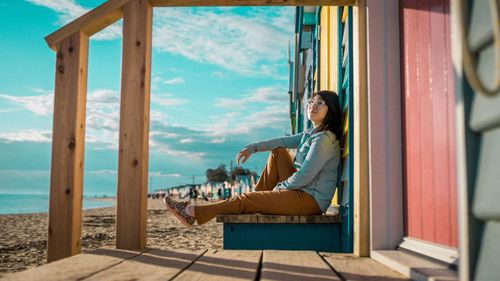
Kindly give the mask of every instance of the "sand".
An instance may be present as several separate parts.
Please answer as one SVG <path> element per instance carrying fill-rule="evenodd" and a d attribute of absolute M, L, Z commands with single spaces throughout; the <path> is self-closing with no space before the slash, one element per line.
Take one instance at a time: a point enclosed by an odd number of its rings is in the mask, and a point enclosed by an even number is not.
<path fill-rule="evenodd" d="M 36 214 L 0 215 L 0 278 L 6 274 L 24 270 L 41 265 L 46 263 L 47 231 L 48 213 Z M 188 250 L 211 249 L 222 249 L 222 224 L 217 223 L 213 220 L 201 226 L 185 227 L 171 214 L 166 212 L 160 199 L 148 199 L 148 231 L 147 246 L 162 249 L 184 249 Z M 115 248 L 115 227 L 116 207 L 83 210 L 82 229 L 82 252 L 103 247 Z"/>

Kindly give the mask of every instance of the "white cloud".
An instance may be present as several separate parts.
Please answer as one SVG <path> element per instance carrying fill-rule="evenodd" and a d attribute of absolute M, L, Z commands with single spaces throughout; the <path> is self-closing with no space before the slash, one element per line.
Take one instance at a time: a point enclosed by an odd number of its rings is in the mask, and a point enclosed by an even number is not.
<path fill-rule="evenodd" d="M 205 152 L 201 152 L 185 151 L 172 149 L 169 144 L 158 142 L 154 142 L 150 140 L 150 147 L 160 153 L 164 154 L 168 156 L 177 157 L 183 159 L 183 160 L 200 161 L 203 159 L 206 154 Z"/>
<path fill-rule="evenodd" d="M 248 105 L 249 100 L 246 98 L 239 99 L 223 98 L 216 98 L 215 100 L 215 104 L 213 104 L 217 107 L 232 108 L 243 108 L 247 105 Z"/>
<path fill-rule="evenodd" d="M 274 62 L 281 62 L 285 64 L 287 54 L 286 50 L 288 41 L 293 33 L 293 10 L 289 8 L 282 8 L 285 12 L 272 15 L 264 12 L 266 10 L 256 10 L 250 15 L 244 15 L 233 13 L 228 10 L 173 8 L 159 9 L 155 14 L 153 41 L 155 46 L 158 50 L 181 55 L 194 61 L 218 65 L 228 70 L 245 75 L 261 76 L 266 75 L 272 75 L 276 78 L 284 78 L 277 75 L 278 71 L 274 66 Z M 262 73 L 262 65 L 271 65 L 273 69 L 269 69 Z M 272 24 L 272 18 L 281 17 L 275 20 L 281 24 Z M 289 22 L 288 26 L 282 23 Z"/>
<path fill-rule="evenodd" d="M 288 96 L 285 91 L 286 90 L 276 86 L 271 87 L 264 87 L 256 89 L 255 91 L 243 97 L 238 99 L 222 98 L 216 98 L 215 105 L 216 107 L 239 108 L 244 108 L 253 103 L 264 103 L 271 104 L 284 103 L 288 100 Z"/>
<path fill-rule="evenodd" d="M 178 173 L 166 173 L 155 171 L 157 172 L 149 172 L 149 176 L 160 177 L 167 177 L 180 178 L 182 175 Z"/>
<path fill-rule="evenodd" d="M 257 130 L 262 129 L 280 129 L 285 126 L 289 126 L 288 107 L 279 105 L 270 105 L 259 111 L 254 111 L 249 114 L 245 115 L 241 118 L 235 118 L 238 116 L 230 113 L 222 116 L 212 116 L 212 118 L 218 121 L 204 127 L 203 131 L 207 137 L 220 138 L 224 138 L 232 136 L 250 135 Z"/>
<path fill-rule="evenodd" d="M 119 96 L 118 91 L 98 89 L 87 94 L 86 117 L 86 141 L 92 143 L 105 144 L 104 148 L 117 148 L 119 125 Z M 53 114 L 53 92 L 40 89 L 34 89 L 34 91 L 42 95 L 17 97 L 12 95 L 0 94 L 0 98 L 2 98 L 20 106 L 36 115 L 49 116 Z M 47 142 L 51 141 L 50 131 L 40 131 L 33 130 L 29 131 L 13 133 L 1 135 L 1 138 L 7 141 L 26 141 Z"/>
<path fill-rule="evenodd" d="M 152 94 L 151 97 L 153 103 L 168 107 L 177 106 L 183 105 L 189 103 L 189 100 L 185 99 L 174 98 L 168 97 L 171 95 L 162 95 Z"/>
<path fill-rule="evenodd" d="M 53 96 L 52 94 L 33 96 L 17 96 L 2 94 L 0 94 L 0 98 L 7 100 L 13 103 L 17 104 L 34 113 L 38 115 L 48 115 L 52 114 L 53 102 Z"/>
<path fill-rule="evenodd" d="M 170 79 L 163 82 L 166 84 L 172 85 L 177 84 L 183 84 L 185 82 L 183 78 L 172 78 L 174 79 Z"/>
<path fill-rule="evenodd" d="M 112 175 L 117 173 L 116 170 L 110 170 L 105 169 L 101 170 L 97 170 L 89 171 L 85 171 L 85 173 L 96 175 L 106 175 L 110 174 Z"/>
<path fill-rule="evenodd" d="M 91 104 L 100 104 L 102 105 L 106 104 L 115 105 L 119 104 L 120 100 L 120 97 L 118 92 L 117 91 L 102 89 L 97 89 L 99 90 L 92 91 L 88 96 L 87 101 Z"/>
<path fill-rule="evenodd" d="M 0 174 L 7 174 L 11 175 L 24 177 L 31 176 L 43 176 L 50 175 L 50 170 L 40 170 L 28 169 L 24 170 L 18 169 L 1 169 L 0 172 Z"/>
<path fill-rule="evenodd" d="M 19 111 L 19 109 L 9 108 L 5 108 L 7 109 L 0 109 L 0 114 L 5 113 L 7 113 Z"/>
<path fill-rule="evenodd" d="M 288 100 L 288 96 L 286 93 L 286 91 L 278 87 L 262 87 L 264 88 L 259 88 L 250 96 L 249 100 L 252 102 L 256 102 L 273 103 L 278 102 L 282 103 L 287 101 Z"/>
<path fill-rule="evenodd" d="M 76 4 L 74 0 L 26 0 L 26 1 L 39 6 L 43 6 L 51 9 L 60 14 L 63 19 L 69 20 L 73 19 L 83 14 L 89 10 L 77 4 Z"/>
<path fill-rule="evenodd" d="M 186 139 L 182 139 L 181 138 L 180 143 L 185 144 L 193 143 L 195 140 L 192 138 L 184 138 Z"/>
<path fill-rule="evenodd" d="M 227 79 L 231 76 L 229 74 L 224 72 L 218 71 L 214 72 L 211 74 L 215 77 L 222 79 Z"/>
<path fill-rule="evenodd" d="M 191 126 L 177 126 L 168 122 L 169 116 L 158 110 L 152 110 L 150 115 L 151 125 L 149 142 L 151 151 L 157 155 L 164 155 L 190 161 L 210 161 L 211 156 L 219 152 L 210 150 L 217 144 L 228 142 L 241 142 L 241 140 L 262 132 L 279 129 L 289 126 L 288 105 L 287 95 L 277 86 L 258 88 L 239 99 L 234 99 L 233 102 L 250 103 L 257 103 L 266 105 L 265 109 L 253 110 L 223 112 L 217 116 L 211 116 L 213 122 Z M 91 144 L 92 149 L 112 150 L 118 150 L 120 97 L 118 90 L 98 89 L 89 93 L 87 98 L 86 131 L 86 142 Z M 0 97 L 18 105 L 38 115 L 51 115 L 52 109 L 53 92 L 36 88 L 34 91 L 40 94 L 26 97 L 18 97 L 2 94 Z M 0 140 L 4 142 L 15 142 L 28 141 L 48 143 L 52 140 L 51 131 L 40 131 L 33 130 L 21 132 L 0 134 Z M 155 103 L 174 106 L 190 102 L 186 100 L 172 99 L 172 94 L 164 93 L 152 96 Z M 190 151 L 182 149 L 184 144 L 196 143 Z M 92 172 L 102 174 L 109 173 L 109 171 L 104 170 Z"/>
<path fill-rule="evenodd" d="M 150 176 L 159 177 L 169 177 L 178 178 L 182 176 L 181 174 L 177 173 L 167 173 L 156 171 L 152 171 L 148 172 L 149 177 Z M 118 171 L 114 170 L 110 170 L 104 169 L 103 170 L 99 170 L 85 171 L 86 174 L 97 175 L 116 175 Z"/>
<path fill-rule="evenodd" d="M 150 133 L 150 137 L 160 137 L 172 139 L 174 138 L 178 138 L 179 136 L 179 134 L 173 133 L 164 132 L 156 131 L 151 131 Z"/>
<path fill-rule="evenodd" d="M 212 139 L 210 142 L 215 144 L 224 143 L 226 141 L 225 138 L 214 138 L 216 139 Z"/>
<path fill-rule="evenodd" d="M 153 47 L 157 50 L 179 55 L 198 62 L 218 65 L 229 71 L 245 75 L 272 77 L 276 79 L 289 79 L 279 74 L 279 68 L 286 64 L 287 54 L 287 43 L 292 39 L 294 25 L 293 7 L 284 7 L 246 8 L 246 12 L 240 13 L 233 12 L 234 8 L 215 8 L 155 8 L 153 35 Z M 90 10 L 71 0 L 25 0 L 33 4 L 50 8 L 59 15 L 59 24 L 63 25 L 80 16 Z M 117 22 L 92 37 L 97 40 L 109 40 L 121 38 L 122 29 L 121 23 Z"/>
<path fill-rule="evenodd" d="M 18 132 L 12 133 L 0 133 L 0 140 L 4 140 L 3 141 L 8 143 L 17 142 L 42 142 L 47 143 L 52 141 L 52 136 L 51 131 L 29 130 L 27 131 Z"/>
<path fill-rule="evenodd" d="M 66 24 L 79 17 L 89 11 L 91 10 L 78 4 L 73 0 L 24 0 L 35 5 L 46 7 L 56 12 L 59 16 L 59 22 L 58 22 L 61 26 Z M 122 27 L 119 21 L 100 32 L 94 35 L 91 39 L 102 40 L 111 40 L 121 38 L 122 34 Z"/>
<path fill-rule="evenodd" d="M 169 117 L 168 115 L 161 111 L 155 110 L 151 110 L 150 114 L 150 118 L 151 122 L 160 123 L 165 123 L 166 121 Z"/>
<path fill-rule="evenodd" d="M 156 171 L 152 171 L 148 172 L 149 177 L 150 176 L 159 177 L 169 177 L 178 178 L 182 176 L 181 174 L 177 173 L 167 173 Z M 116 170 L 112 170 L 102 169 L 104 170 L 99 170 L 85 171 L 85 173 L 95 175 L 113 175 L 117 174 L 117 171 Z"/>

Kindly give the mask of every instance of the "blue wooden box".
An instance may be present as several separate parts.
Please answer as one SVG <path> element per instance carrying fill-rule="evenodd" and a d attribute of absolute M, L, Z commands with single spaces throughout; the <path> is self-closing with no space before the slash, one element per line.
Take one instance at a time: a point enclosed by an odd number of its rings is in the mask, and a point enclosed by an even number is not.
<path fill-rule="evenodd" d="M 254 215 L 226 215 L 217 217 L 217 222 L 224 222 L 223 231 L 223 249 L 251 250 L 263 250 L 267 249 L 284 250 L 308 250 L 330 252 L 340 252 L 341 217 L 337 215 L 295 216 L 261 215 L 258 214 Z"/>

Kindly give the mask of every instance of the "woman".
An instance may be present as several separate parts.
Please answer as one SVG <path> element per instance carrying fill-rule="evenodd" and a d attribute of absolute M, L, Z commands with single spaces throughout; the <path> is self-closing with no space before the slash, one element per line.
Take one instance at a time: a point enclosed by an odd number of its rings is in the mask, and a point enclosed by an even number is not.
<path fill-rule="evenodd" d="M 329 206 L 335 191 L 338 167 L 340 159 L 341 114 L 339 100 L 337 94 L 331 91 L 321 91 L 314 94 L 308 101 L 307 116 L 314 126 L 304 132 L 290 136 L 276 138 L 247 145 L 238 154 L 236 159 L 239 166 L 240 160 L 244 163 L 253 153 L 263 151 L 272 151 L 256 187 L 256 191 L 212 204 L 196 206 L 187 202 L 178 202 L 168 196 L 164 198 L 165 205 L 186 226 L 192 226 L 196 220 L 199 225 L 209 221 L 218 215 L 241 214 L 254 214 L 252 213 L 283 215 L 309 215 L 320 214 L 326 211 Z M 297 153 L 293 162 L 286 148 L 297 148 Z"/>

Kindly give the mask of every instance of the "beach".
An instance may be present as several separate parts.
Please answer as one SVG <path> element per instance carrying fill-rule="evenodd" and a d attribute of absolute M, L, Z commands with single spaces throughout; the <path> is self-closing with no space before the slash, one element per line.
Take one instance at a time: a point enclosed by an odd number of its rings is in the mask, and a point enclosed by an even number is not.
<path fill-rule="evenodd" d="M 0 215 L 0 278 L 7 274 L 24 270 L 41 265 L 46 263 L 47 249 L 47 233 L 48 213 L 38 213 L 36 214 L 22 214 Z M 148 199 L 147 247 L 163 249 L 184 249 L 188 250 L 211 249 L 222 249 L 222 224 L 218 224 L 213 220 L 201 226 L 185 227 L 171 214 L 166 212 L 161 199 Z M 82 214 L 82 239 L 81 243 L 83 252 L 103 247 L 115 248 L 115 229 L 116 207 L 110 207 L 84 210 Z M 105 200 L 115 200 L 113 199 L 101 199 Z"/>

